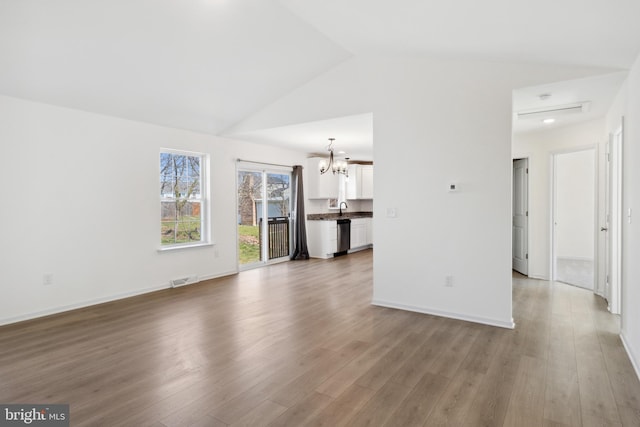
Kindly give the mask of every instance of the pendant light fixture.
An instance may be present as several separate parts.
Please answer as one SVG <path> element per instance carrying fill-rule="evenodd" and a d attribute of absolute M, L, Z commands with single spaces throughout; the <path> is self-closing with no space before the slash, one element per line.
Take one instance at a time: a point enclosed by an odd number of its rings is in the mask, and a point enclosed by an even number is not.
<path fill-rule="evenodd" d="M 326 147 L 329 152 L 329 157 L 328 161 L 323 159 L 318 164 L 320 173 L 321 175 L 326 173 L 327 171 L 331 170 L 333 174 L 343 174 L 348 177 L 348 164 L 346 160 L 334 160 L 333 142 L 335 141 L 335 138 L 329 138 L 329 145 Z"/>

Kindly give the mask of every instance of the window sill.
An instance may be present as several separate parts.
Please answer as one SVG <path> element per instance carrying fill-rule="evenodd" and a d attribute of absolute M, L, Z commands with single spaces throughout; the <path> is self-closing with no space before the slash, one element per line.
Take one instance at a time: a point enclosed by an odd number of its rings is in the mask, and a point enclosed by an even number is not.
<path fill-rule="evenodd" d="M 178 250 L 188 249 L 193 248 L 197 248 L 210 246 L 214 246 L 214 243 L 210 242 L 202 242 L 204 243 L 189 244 L 179 245 L 175 245 L 163 247 L 158 248 L 157 252 L 166 252 Z"/>

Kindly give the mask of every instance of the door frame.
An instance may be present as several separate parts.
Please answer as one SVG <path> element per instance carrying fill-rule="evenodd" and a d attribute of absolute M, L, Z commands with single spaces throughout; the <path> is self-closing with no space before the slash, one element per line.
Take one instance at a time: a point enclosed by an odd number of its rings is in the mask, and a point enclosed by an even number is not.
<path fill-rule="evenodd" d="M 598 144 L 590 144 L 588 145 L 571 147 L 564 149 L 550 151 L 550 210 L 549 214 L 550 220 L 550 246 L 549 275 L 551 283 L 556 280 L 556 246 L 557 242 L 556 231 L 557 195 L 556 183 L 557 175 L 556 169 L 557 167 L 556 158 L 560 155 L 590 150 L 594 151 L 594 180 L 593 184 L 594 198 L 594 204 L 593 209 L 594 213 L 593 230 L 592 229 L 594 243 L 593 264 L 593 281 L 591 290 L 596 294 L 597 286 L 597 280 L 599 273 L 598 237 L 599 233 L 598 217 L 599 195 L 598 189 L 599 175 Z"/>
<path fill-rule="evenodd" d="M 525 231 L 527 263 L 527 272 L 526 276 L 530 278 L 530 261 L 531 257 L 529 257 L 530 251 L 530 217 L 529 213 L 531 212 L 530 207 L 530 187 L 529 170 L 531 170 L 531 160 L 529 155 L 524 156 L 514 156 L 512 159 L 512 230 L 513 228 L 513 200 L 515 189 L 513 178 L 513 174 L 514 162 L 518 160 L 525 160 L 527 172 L 526 175 L 526 184 L 525 188 L 526 196 L 526 207 L 525 207 L 527 214 Z M 512 264 L 513 262 L 513 239 L 512 241 Z"/>
<path fill-rule="evenodd" d="M 624 120 L 622 117 L 620 125 L 610 134 L 606 152 L 605 197 L 605 222 L 601 229 L 605 234 L 605 298 L 607 299 L 609 311 L 614 314 L 621 314 L 622 286 L 621 252 L 622 248 L 622 171 L 623 167 L 622 156 L 624 136 Z"/>
<path fill-rule="evenodd" d="M 238 176 L 240 171 L 255 172 L 260 173 L 262 177 L 262 187 L 263 195 L 266 194 L 266 178 L 268 174 L 276 174 L 280 173 L 289 175 L 290 189 L 291 184 L 293 168 L 288 166 L 261 163 L 242 160 L 236 161 L 235 180 L 235 214 L 237 217 L 239 200 L 238 195 Z M 261 267 L 272 264 L 289 261 L 289 256 L 275 258 L 270 260 L 268 256 L 269 251 L 268 244 L 268 238 L 269 234 L 268 229 L 268 220 L 261 222 L 262 229 L 261 234 L 267 243 L 261 242 L 261 261 L 249 264 L 240 265 L 239 252 L 239 235 L 237 223 L 235 228 L 236 238 L 236 263 L 238 272 Z M 289 197 L 289 255 L 291 252 L 293 231 L 291 226 L 292 194 Z M 269 203 L 263 200 L 261 216 L 268 219 L 268 211 Z"/>

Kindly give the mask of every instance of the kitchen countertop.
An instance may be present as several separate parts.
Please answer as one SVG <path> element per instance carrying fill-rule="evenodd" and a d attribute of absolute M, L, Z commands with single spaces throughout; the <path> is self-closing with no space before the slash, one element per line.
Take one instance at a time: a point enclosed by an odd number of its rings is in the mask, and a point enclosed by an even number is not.
<path fill-rule="evenodd" d="M 341 219 L 373 218 L 373 212 L 359 211 L 361 212 L 343 212 L 342 216 L 338 213 L 331 213 L 309 214 L 307 216 L 307 220 L 318 220 L 329 221 Z"/>

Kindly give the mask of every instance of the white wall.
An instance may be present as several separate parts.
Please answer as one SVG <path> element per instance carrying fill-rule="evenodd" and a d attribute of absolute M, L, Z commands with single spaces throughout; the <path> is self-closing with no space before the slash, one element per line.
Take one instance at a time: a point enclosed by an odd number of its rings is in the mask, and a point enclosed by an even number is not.
<path fill-rule="evenodd" d="M 640 302 L 640 238 L 640 102 L 640 57 L 638 57 L 629 74 L 627 81 L 626 94 L 622 96 L 626 100 L 624 145 L 623 150 L 623 217 L 622 240 L 622 305 L 621 312 L 622 337 L 637 372 L 640 377 L 640 310 L 638 309 Z M 633 210 L 630 224 L 626 216 L 629 209 Z M 616 121 L 615 111 L 610 123 Z"/>
<path fill-rule="evenodd" d="M 598 217 L 595 221 L 600 221 L 604 214 L 604 157 L 606 148 L 605 127 L 604 118 L 578 124 L 545 131 L 514 135 L 512 144 L 513 158 L 529 157 L 529 276 L 546 280 L 550 279 L 551 233 L 550 211 L 551 207 L 551 173 L 552 157 L 553 153 L 568 152 L 595 145 L 598 162 L 598 182 L 600 183 L 598 193 Z M 604 284 L 603 265 L 598 268 L 598 286 Z M 604 247 L 602 236 L 598 236 L 598 248 Z M 605 259 L 600 255 L 601 260 Z"/>
<path fill-rule="evenodd" d="M 236 223 L 235 158 L 284 164 L 305 164 L 305 155 L 285 150 L 120 119 L 0 96 L 0 135 L 1 153 L 0 181 L 5 184 L 0 211 L 2 229 L 2 255 L 0 259 L 0 324 L 166 287 L 170 279 L 194 273 L 204 278 L 236 272 Z M 171 148 L 209 153 L 211 158 L 212 224 L 215 246 L 170 251 L 159 253 L 159 195 L 159 148 Z M 43 273 L 53 273 L 53 286 L 43 286 Z"/>
<path fill-rule="evenodd" d="M 556 181 L 556 257 L 562 258 L 586 260 L 594 261 L 595 213 L 595 149 L 590 149 L 573 152 L 565 153 L 556 155 L 556 167 L 555 171 Z"/>
<path fill-rule="evenodd" d="M 373 112 L 375 177 L 374 194 L 374 303 L 508 327 L 512 326 L 511 301 L 511 97 L 512 89 L 595 74 L 595 70 L 488 62 L 455 61 L 436 59 L 358 57 L 344 63 L 274 103 L 236 127 L 236 131 L 248 131 L 368 112 Z M 445 276 L 453 276 L 454 287 L 444 287 Z M 459 190 L 454 194 L 447 191 L 450 182 L 458 184 Z M 387 217 L 387 209 L 396 209 L 397 217 Z"/>

